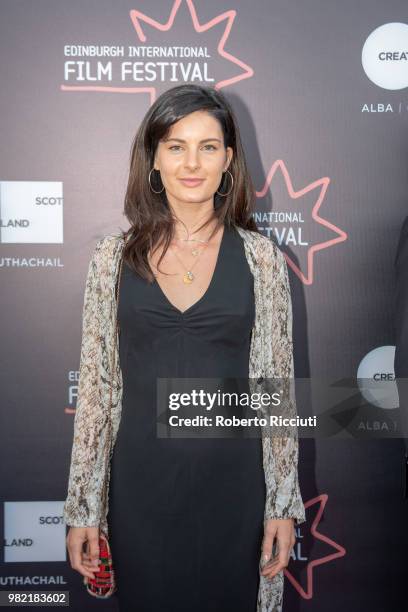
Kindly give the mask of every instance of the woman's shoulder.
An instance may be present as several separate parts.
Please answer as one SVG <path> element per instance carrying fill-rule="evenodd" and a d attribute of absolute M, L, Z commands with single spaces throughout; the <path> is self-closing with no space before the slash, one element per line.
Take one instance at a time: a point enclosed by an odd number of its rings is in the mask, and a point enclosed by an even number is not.
<path fill-rule="evenodd" d="M 258 264 L 262 265 L 271 264 L 278 267 L 285 264 L 285 258 L 283 252 L 274 240 L 257 231 L 242 228 L 238 228 L 238 230 L 241 235 L 251 246 Z"/>
<path fill-rule="evenodd" d="M 110 233 L 112 234 L 107 234 L 99 238 L 96 243 L 96 249 L 103 250 L 107 248 L 111 248 L 123 242 L 124 236 L 123 238 L 123 233 L 115 233 L 117 234 Z"/>
<path fill-rule="evenodd" d="M 111 268 L 116 256 L 123 245 L 123 233 L 119 234 L 107 234 L 96 240 L 92 256 L 92 260 L 98 269 L 106 268 Z"/>
<path fill-rule="evenodd" d="M 100 238 L 98 238 L 95 244 L 95 253 L 99 253 L 103 255 L 107 252 L 114 250 L 122 246 L 124 238 L 122 233 L 118 234 L 106 234 Z"/>

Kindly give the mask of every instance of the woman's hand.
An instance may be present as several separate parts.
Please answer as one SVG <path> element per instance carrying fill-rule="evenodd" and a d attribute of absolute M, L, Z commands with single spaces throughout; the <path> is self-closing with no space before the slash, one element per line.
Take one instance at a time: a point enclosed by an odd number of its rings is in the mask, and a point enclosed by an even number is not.
<path fill-rule="evenodd" d="M 294 526 L 294 518 L 288 519 L 272 519 L 265 521 L 264 534 L 262 548 L 261 575 L 271 579 L 280 571 L 288 565 L 291 551 L 296 541 Z M 278 548 L 278 554 L 272 558 L 272 550 L 275 537 L 276 537 Z"/>
<path fill-rule="evenodd" d="M 95 578 L 94 572 L 99 570 L 99 527 L 70 527 L 66 540 L 67 547 L 69 554 L 71 567 L 84 576 L 90 578 Z M 86 552 L 83 551 L 83 543 L 87 541 Z"/>

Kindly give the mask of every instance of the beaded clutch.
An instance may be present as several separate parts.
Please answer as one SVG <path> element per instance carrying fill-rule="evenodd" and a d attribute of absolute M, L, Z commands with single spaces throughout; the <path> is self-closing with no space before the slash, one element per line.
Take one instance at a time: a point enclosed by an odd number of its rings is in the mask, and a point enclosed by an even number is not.
<path fill-rule="evenodd" d="M 115 592 L 116 588 L 111 552 L 108 540 L 105 534 L 100 530 L 99 541 L 99 557 L 101 562 L 98 571 L 94 572 L 95 578 L 93 579 L 84 576 L 84 583 L 89 594 L 95 597 L 104 599 L 110 597 Z"/>

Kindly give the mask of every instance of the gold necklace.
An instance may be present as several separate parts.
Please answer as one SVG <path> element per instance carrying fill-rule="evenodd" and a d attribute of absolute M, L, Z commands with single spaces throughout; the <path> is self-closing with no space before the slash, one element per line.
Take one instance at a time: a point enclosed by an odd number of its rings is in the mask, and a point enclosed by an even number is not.
<path fill-rule="evenodd" d="M 207 245 L 209 241 L 207 240 L 191 239 L 187 239 L 177 238 L 177 240 L 186 241 L 184 242 L 194 241 L 202 243 L 206 246 Z M 195 247 L 190 251 L 193 256 L 197 256 L 200 252 L 200 250 L 196 247 Z"/>
<path fill-rule="evenodd" d="M 196 226 L 202 221 L 200 219 L 190 230 L 186 227 L 187 233 L 187 238 L 182 238 L 177 237 L 177 241 L 178 240 L 186 242 L 197 242 L 201 243 L 208 244 L 208 240 L 204 240 L 196 238 L 197 239 L 191 238 L 190 239 L 191 232 L 194 228 Z M 190 253 L 194 256 L 198 255 L 199 251 L 198 249 L 194 248 Z"/>
<path fill-rule="evenodd" d="M 186 271 L 186 272 L 183 276 L 183 280 L 184 284 L 191 284 L 195 278 L 194 274 L 193 274 L 192 270 L 198 261 L 202 253 L 205 249 L 204 247 L 199 253 L 198 251 L 198 257 L 190 268 L 187 268 L 176 252 L 172 250 L 172 251 L 180 262 Z M 209 242 L 208 238 L 205 245 L 206 246 L 207 246 Z M 197 255 L 197 252 L 193 253 L 193 251 L 191 252 L 195 255 Z"/>
<path fill-rule="evenodd" d="M 201 239 L 197 238 L 196 239 L 187 237 L 188 238 L 182 238 L 177 237 L 176 239 L 181 241 L 188 242 L 198 242 L 207 245 L 209 241 L 208 239 L 206 240 Z M 198 248 L 195 247 L 190 251 L 193 256 L 197 256 L 200 252 Z M 190 230 L 187 229 L 188 237 L 190 234 Z"/>

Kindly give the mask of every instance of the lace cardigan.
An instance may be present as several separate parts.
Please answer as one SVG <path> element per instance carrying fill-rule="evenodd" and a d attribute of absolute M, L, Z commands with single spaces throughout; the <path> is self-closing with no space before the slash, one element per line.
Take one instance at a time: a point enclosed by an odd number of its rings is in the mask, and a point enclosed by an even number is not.
<path fill-rule="evenodd" d="M 122 380 L 118 351 L 116 286 L 124 240 L 121 235 L 108 235 L 98 241 L 90 261 L 86 280 L 82 318 L 82 333 L 77 402 L 67 496 L 63 511 L 65 523 L 70 526 L 98 526 L 108 534 L 107 515 L 108 511 L 110 464 L 106 459 L 108 453 L 111 458 L 121 416 Z M 250 344 L 249 373 L 251 391 L 260 391 L 265 378 L 272 377 L 289 380 L 294 377 L 292 341 L 292 308 L 286 261 L 282 252 L 273 241 L 259 233 L 237 227 L 244 242 L 245 254 L 254 278 L 255 318 Z M 262 433 L 263 465 L 266 487 L 265 520 L 272 518 L 294 518 L 297 526 L 305 521 L 305 510 L 298 483 L 298 437 L 296 431 L 287 437 L 277 437 Z M 257 612 L 281 612 L 283 596 L 283 570 L 270 580 L 260 575 Z M 291 415 L 296 415 L 296 403 L 291 395 L 289 406 Z M 110 417 L 111 432 L 107 426 Z"/>

